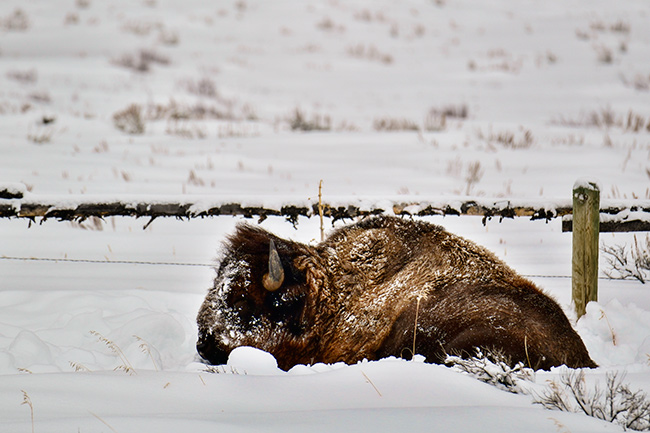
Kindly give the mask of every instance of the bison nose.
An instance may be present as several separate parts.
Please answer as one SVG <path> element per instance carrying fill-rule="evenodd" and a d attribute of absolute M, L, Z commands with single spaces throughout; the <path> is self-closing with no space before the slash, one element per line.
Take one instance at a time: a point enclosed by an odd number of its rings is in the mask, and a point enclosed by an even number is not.
<path fill-rule="evenodd" d="M 202 358 L 212 365 L 219 365 L 226 364 L 229 352 L 223 348 L 215 340 L 212 335 L 208 334 L 209 335 L 201 335 L 196 345 L 197 351 Z"/>

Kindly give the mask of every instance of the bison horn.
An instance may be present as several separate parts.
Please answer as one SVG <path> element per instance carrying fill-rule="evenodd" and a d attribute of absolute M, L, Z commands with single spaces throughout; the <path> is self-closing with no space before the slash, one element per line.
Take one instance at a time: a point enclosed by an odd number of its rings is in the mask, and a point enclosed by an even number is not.
<path fill-rule="evenodd" d="M 269 249 L 269 271 L 263 277 L 263 284 L 265 289 L 272 292 L 280 288 L 284 280 L 284 271 L 274 241 L 271 239 Z"/>

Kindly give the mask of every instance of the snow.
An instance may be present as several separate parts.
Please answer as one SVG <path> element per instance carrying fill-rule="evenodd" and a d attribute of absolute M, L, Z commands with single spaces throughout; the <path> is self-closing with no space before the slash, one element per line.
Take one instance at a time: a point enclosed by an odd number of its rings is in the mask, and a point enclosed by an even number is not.
<path fill-rule="evenodd" d="M 227 366 L 231 372 L 242 372 L 243 374 L 260 375 L 275 375 L 282 374 L 282 370 L 278 368 L 277 362 L 273 356 L 268 353 L 256 348 L 243 346 L 233 350 L 227 361 Z"/>
<path fill-rule="evenodd" d="M 0 184 L 0 192 L 4 192 L 7 198 L 21 198 L 25 195 L 26 191 L 26 187 L 24 184 L 15 182 L 9 182 Z"/>
<path fill-rule="evenodd" d="M 95 199 L 135 202 L 174 199 L 200 210 L 226 203 L 276 208 L 288 203 L 314 204 L 322 178 L 324 202 L 390 209 L 398 202 L 414 213 L 425 203 L 439 206 L 473 200 L 480 204 L 521 203 L 548 210 L 569 206 L 575 179 L 598 179 L 602 204 L 648 203 L 650 49 L 649 4 L 642 0 L 526 3 L 465 1 L 231 2 L 174 1 L 6 0 L 0 8 L 0 190 L 65 207 Z M 209 369 L 197 359 L 195 316 L 212 280 L 220 243 L 244 217 L 220 217 L 188 220 L 156 219 L 143 230 L 146 220 L 117 217 L 81 223 L 0 219 L 0 431 L 30 431 L 33 423 L 23 390 L 32 403 L 35 431 L 305 431 L 393 431 L 397 430 L 575 432 L 621 431 L 620 427 L 580 415 L 545 410 L 528 395 L 510 394 L 443 366 L 392 359 L 355 364 L 298 366 L 281 372 L 271 355 L 252 348 L 236 349 L 226 365 Z M 493 220 L 484 225 L 479 217 L 426 217 L 430 221 L 485 246 L 556 298 L 571 318 L 599 368 L 586 373 L 590 382 L 604 382 L 607 371 L 626 372 L 631 388 L 650 391 L 650 292 L 638 281 L 599 280 L 599 302 L 588 305 L 587 315 L 577 321 L 570 305 L 571 235 L 561 232 L 561 221 Z M 280 217 L 269 217 L 262 225 L 278 235 L 313 244 L 319 237 L 319 218 L 300 218 L 296 229 Z M 113 115 L 133 104 L 141 105 L 146 130 L 140 135 L 129 135 L 113 126 Z M 330 119 L 330 131 L 302 132 L 289 128 L 297 108 L 309 123 Z M 421 131 L 376 131 L 372 124 L 382 120 L 418 124 Z M 126 68 L 125 56 L 137 57 L 142 49 L 153 58 L 146 73 Z M 600 234 L 603 245 L 630 244 L 634 234 Z M 534 387 L 542 387 L 559 376 L 563 369 L 536 373 Z M 174 119 L 192 108 L 203 107 L 206 114 Z M 0 206 L 22 201 L 0 199 Z M 441 111 L 457 112 L 440 120 Z"/>
<path fill-rule="evenodd" d="M 237 432 L 258 431 L 301 431 L 307 428 L 323 432 L 341 428 L 357 431 L 395 431 L 407 425 L 420 430 L 429 429 L 433 425 L 446 431 L 461 432 L 483 427 L 487 431 L 523 427 L 532 432 L 553 431 L 556 419 L 573 431 L 621 431 L 613 426 L 587 418 L 556 412 L 547 412 L 522 399 L 440 366 L 393 360 L 387 360 L 305 375 L 291 375 L 258 376 L 239 374 L 186 374 L 170 373 L 162 377 L 157 373 L 147 372 L 132 376 L 109 373 L 76 373 L 67 378 L 65 389 L 39 385 L 43 380 L 56 381 L 56 376 L 44 375 L 38 381 L 35 375 L 7 377 L 3 386 L 24 389 L 33 397 L 37 427 L 40 413 L 56 413 L 47 425 L 54 430 L 66 430 L 73 425 L 82 430 L 106 431 L 106 424 L 116 431 L 133 431 L 144 428 L 159 431 L 174 431 L 218 427 Z M 2 422 L 8 431 L 29 430 L 29 422 L 22 423 L 19 416 L 4 417 Z M 3 401 L 20 405 L 20 393 L 13 399 L 3 392 Z M 37 387 L 42 389 L 38 397 L 32 390 Z M 503 406 L 508 407 L 508 417 L 503 416 Z"/>
<path fill-rule="evenodd" d="M 601 214 L 600 221 L 603 222 L 616 222 L 635 221 L 650 222 L 650 215 L 646 212 L 630 212 L 629 210 L 625 210 L 613 215 L 605 214 Z"/>
<path fill-rule="evenodd" d="M 592 178 L 582 177 L 584 178 L 578 178 L 575 182 L 573 188 L 574 190 L 579 189 L 584 189 L 592 191 L 601 191 L 601 186 L 599 180 Z"/>
<path fill-rule="evenodd" d="M 587 315 L 578 322 L 578 328 L 586 344 L 591 350 L 599 352 L 599 361 L 601 365 L 620 367 L 624 369 L 627 364 L 647 364 L 649 360 L 650 348 L 650 312 L 639 308 L 633 303 L 623 306 L 617 299 L 613 299 L 603 306 L 597 303 L 590 303 L 587 307 Z"/>

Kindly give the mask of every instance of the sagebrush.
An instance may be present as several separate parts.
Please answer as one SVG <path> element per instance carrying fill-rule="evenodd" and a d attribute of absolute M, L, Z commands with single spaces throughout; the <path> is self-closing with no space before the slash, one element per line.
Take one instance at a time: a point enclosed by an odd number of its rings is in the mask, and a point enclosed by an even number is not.
<path fill-rule="evenodd" d="M 628 384 L 622 383 L 625 375 L 614 372 L 607 372 L 605 390 L 600 389 L 598 382 L 591 388 L 587 387 L 584 370 L 569 370 L 560 375 L 559 383 L 553 380 L 541 395 L 536 396 L 534 403 L 539 404 L 548 409 L 579 413 L 620 425 L 627 429 L 646 431 L 650 431 L 650 401 L 645 393 L 641 391 L 632 391 Z"/>
<path fill-rule="evenodd" d="M 499 352 L 495 351 L 488 351 L 484 352 L 477 348 L 475 356 L 468 358 L 464 358 L 454 355 L 448 355 L 445 360 L 445 364 L 460 372 L 466 373 L 481 381 L 495 386 L 500 389 L 514 393 L 526 393 L 525 389 L 520 386 L 520 381 L 530 381 L 534 380 L 534 370 L 526 367 L 520 362 L 511 367 L 511 362 L 506 356 Z"/>
<path fill-rule="evenodd" d="M 650 237 L 646 235 L 644 243 L 640 243 L 635 234 L 633 246 L 624 245 L 604 246 L 601 248 L 607 267 L 603 269 L 603 273 L 610 279 L 635 279 L 644 284 L 650 276 Z"/>

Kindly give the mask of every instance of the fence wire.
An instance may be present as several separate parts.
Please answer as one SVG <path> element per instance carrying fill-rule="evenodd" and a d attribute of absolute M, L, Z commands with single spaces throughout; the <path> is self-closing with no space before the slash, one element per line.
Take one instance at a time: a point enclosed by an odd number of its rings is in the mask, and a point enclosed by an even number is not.
<path fill-rule="evenodd" d="M 198 267 L 215 267 L 215 264 L 179 262 L 165 262 L 143 261 L 121 260 L 104 260 L 82 259 L 59 258 L 29 257 L 0 256 L 0 260 L 15 261 L 53 262 L 75 263 L 88 264 L 131 265 L 175 266 Z M 522 274 L 521 276 L 528 278 L 568 279 L 573 277 L 564 275 L 530 275 Z M 612 278 L 600 276 L 598 280 L 612 280 Z"/>
<path fill-rule="evenodd" d="M 57 262 L 81 263 L 88 264 L 110 264 L 133 265 L 148 265 L 171 266 L 205 267 L 214 267 L 214 264 L 175 262 L 165 262 L 143 261 L 117 260 L 104 260 L 82 259 L 58 258 L 27 257 L 0 256 L 0 260 L 21 261 Z"/>

